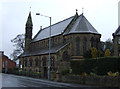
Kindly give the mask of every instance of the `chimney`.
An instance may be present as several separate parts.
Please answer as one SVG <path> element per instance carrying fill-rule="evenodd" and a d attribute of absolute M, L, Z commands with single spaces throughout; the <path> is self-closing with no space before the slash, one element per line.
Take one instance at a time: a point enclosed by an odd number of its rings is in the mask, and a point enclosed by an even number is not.
<path fill-rule="evenodd" d="M 4 51 L 0 51 L 0 55 L 1 57 L 4 53 Z"/>

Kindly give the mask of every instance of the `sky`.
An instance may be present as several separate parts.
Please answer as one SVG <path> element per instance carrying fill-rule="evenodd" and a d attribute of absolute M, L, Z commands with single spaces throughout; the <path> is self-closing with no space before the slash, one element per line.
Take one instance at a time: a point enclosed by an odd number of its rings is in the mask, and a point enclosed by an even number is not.
<path fill-rule="evenodd" d="M 79 16 L 82 12 L 87 19 L 93 26 L 102 36 L 101 37 L 101 41 L 105 41 L 109 38 L 113 39 L 112 38 L 112 35 L 118 27 L 118 4 L 119 0 L 0 0 L 0 50 L 4 51 L 5 54 L 9 57 L 15 48 L 12 43 L 11 40 L 17 36 L 19 34 L 24 34 L 25 32 L 25 24 L 30 11 L 31 11 L 32 18 L 33 24 L 33 38 L 40 29 L 40 25 L 43 28 L 47 26 L 49 26 L 49 18 L 47 18 L 40 16 L 36 16 L 36 13 L 40 13 L 44 15 L 52 17 L 52 24 L 58 22 L 75 15 L 77 8 Z M 84 8 L 83 10 L 81 9 Z M 30 8 L 31 6 L 31 10 Z"/>

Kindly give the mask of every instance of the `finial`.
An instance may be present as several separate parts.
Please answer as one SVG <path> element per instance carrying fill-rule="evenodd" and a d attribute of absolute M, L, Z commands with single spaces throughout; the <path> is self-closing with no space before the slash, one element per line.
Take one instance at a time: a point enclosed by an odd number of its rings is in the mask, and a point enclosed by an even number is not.
<path fill-rule="evenodd" d="M 82 8 L 82 14 L 84 14 L 84 8 Z"/>
<path fill-rule="evenodd" d="M 76 14 L 78 10 L 76 8 Z"/>
<path fill-rule="evenodd" d="M 31 11 L 31 5 L 30 7 L 30 13 Z"/>
<path fill-rule="evenodd" d="M 78 17 L 78 10 L 76 8 L 76 14 Z"/>

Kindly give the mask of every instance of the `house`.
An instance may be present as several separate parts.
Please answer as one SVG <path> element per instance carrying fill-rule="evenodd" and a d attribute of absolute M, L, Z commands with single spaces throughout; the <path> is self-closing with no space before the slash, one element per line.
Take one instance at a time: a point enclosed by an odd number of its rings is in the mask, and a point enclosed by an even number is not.
<path fill-rule="evenodd" d="M 7 72 L 8 70 L 16 67 L 16 62 L 15 62 L 11 60 L 5 55 L 4 56 L 4 52 L 2 51 L 0 51 L 0 57 L 1 55 L 0 60 L 0 67 L 1 71 L 0 72 Z"/>
<path fill-rule="evenodd" d="M 99 50 L 101 34 L 100 35 L 97 31 L 84 16 L 83 13 L 80 15 L 76 12 L 77 13 L 73 16 L 59 22 L 52 25 L 51 26 L 51 41 L 50 60 L 50 72 L 51 70 L 55 72 L 57 71 L 61 72 L 61 71 L 66 69 L 70 69 L 70 60 L 74 58 L 83 58 L 84 53 L 85 53 L 90 49 L 93 47 L 97 48 Z M 49 32 L 50 26 L 47 27 L 39 30 L 39 32 L 32 38 L 33 23 L 32 22 L 31 12 L 30 12 L 26 23 L 25 32 L 25 48 L 24 53 L 20 55 L 20 65 L 22 65 L 22 70 L 26 71 L 41 72 L 41 76 L 45 78 L 47 78 L 48 65 L 49 59 Z"/>

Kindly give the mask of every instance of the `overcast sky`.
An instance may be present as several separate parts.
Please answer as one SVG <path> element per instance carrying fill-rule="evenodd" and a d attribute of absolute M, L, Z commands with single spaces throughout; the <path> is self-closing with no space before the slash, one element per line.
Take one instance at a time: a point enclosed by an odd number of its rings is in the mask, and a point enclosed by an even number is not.
<path fill-rule="evenodd" d="M 102 34 L 101 40 L 104 41 L 111 37 L 112 40 L 112 33 L 117 29 L 118 25 L 118 1 L 120 0 L 0 0 L 0 42 L 0 50 L 4 51 L 7 56 L 11 56 L 9 55 L 13 52 L 14 46 L 13 48 L 13 43 L 11 43 L 11 40 L 19 34 L 24 34 L 25 32 L 25 25 L 31 6 L 31 10 L 33 25 L 33 37 L 39 30 L 41 25 L 44 29 L 44 27 L 49 26 L 49 19 L 44 17 L 34 15 L 37 13 L 35 12 L 38 12 L 44 15 L 51 16 L 52 18 L 52 24 L 61 21 L 74 15 L 75 15 L 76 11 L 77 8 L 79 16 L 82 12 L 82 8 L 84 8 L 84 12 L 83 10 L 84 15 L 88 20 L 96 29 L 100 34 Z M 2 42 L 2 46 L 1 44 Z"/>

